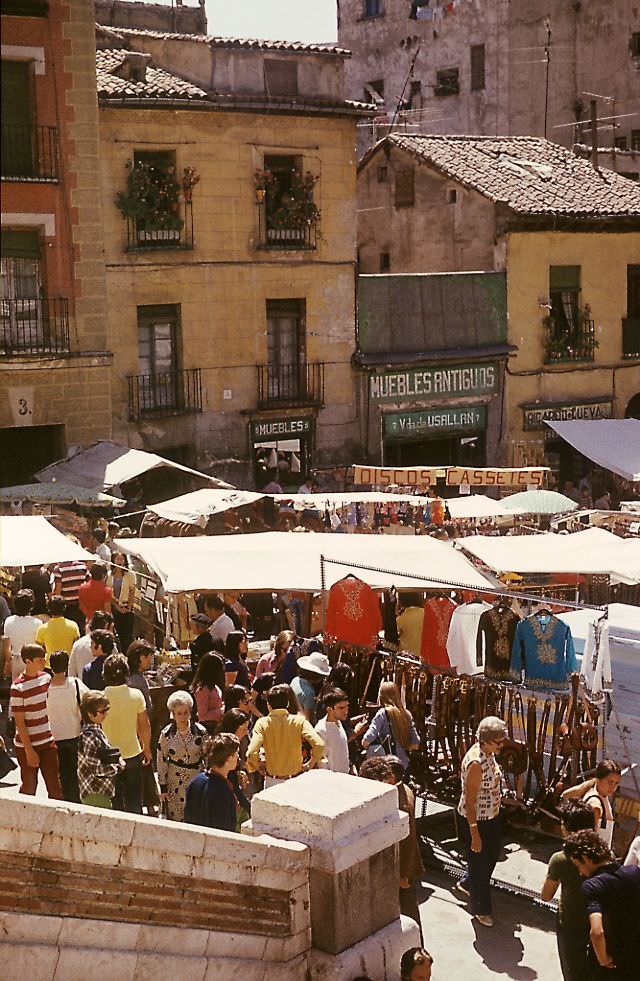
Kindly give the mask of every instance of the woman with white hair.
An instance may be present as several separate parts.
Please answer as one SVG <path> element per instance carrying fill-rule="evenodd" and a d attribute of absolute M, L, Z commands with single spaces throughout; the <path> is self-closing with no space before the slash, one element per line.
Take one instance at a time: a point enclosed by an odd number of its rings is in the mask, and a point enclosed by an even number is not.
<path fill-rule="evenodd" d="M 458 813 L 460 836 L 467 852 L 467 872 L 456 888 L 469 897 L 470 911 L 482 926 L 493 927 L 490 887 L 491 877 L 498 859 L 501 847 L 500 832 L 501 785 L 502 773 L 494 755 L 499 751 L 507 736 L 507 726 L 501 718 L 488 716 L 479 723 L 477 731 L 477 740 L 464 757 L 461 768 L 462 792 L 457 809 Z"/>
<path fill-rule="evenodd" d="M 183 818 L 187 785 L 196 774 L 204 769 L 204 743 L 207 737 L 207 730 L 200 724 L 192 720 L 193 700 L 187 691 L 175 691 L 168 697 L 167 704 L 172 720 L 162 731 L 159 737 L 157 753 L 157 769 L 162 799 L 167 819 L 181 822 Z"/>

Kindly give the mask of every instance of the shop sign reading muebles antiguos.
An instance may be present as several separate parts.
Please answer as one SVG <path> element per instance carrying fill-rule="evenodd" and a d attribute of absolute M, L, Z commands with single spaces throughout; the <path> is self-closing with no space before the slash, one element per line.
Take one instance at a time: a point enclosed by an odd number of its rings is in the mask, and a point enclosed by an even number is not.
<path fill-rule="evenodd" d="M 446 484 L 453 486 L 492 486 L 543 487 L 548 467 L 524 468 L 475 468 L 453 467 L 426 467 L 398 468 L 354 465 L 354 484 L 362 485 L 387 486 L 391 485 L 425 487 L 435 486 L 438 478 L 446 478 Z"/>
<path fill-rule="evenodd" d="M 408 400 L 426 397 L 453 397 L 494 394 L 498 389 L 498 372 L 496 364 L 471 365 L 466 364 L 447 367 L 412 368 L 401 371 L 377 373 L 369 375 L 369 395 L 371 400 Z"/>

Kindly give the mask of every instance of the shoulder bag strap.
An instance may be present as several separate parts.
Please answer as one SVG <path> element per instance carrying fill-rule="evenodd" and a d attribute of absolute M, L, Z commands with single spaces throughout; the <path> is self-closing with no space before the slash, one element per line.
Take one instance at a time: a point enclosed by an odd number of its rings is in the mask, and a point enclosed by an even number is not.
<path fill-rule="evenodd" d="M 81 707 L 81 702 L 79 693 L 79 689 L 78 682 L 76 678 L 74 678 L 74 684 L 76 692 L 76 700 L 79 711 Z"/>

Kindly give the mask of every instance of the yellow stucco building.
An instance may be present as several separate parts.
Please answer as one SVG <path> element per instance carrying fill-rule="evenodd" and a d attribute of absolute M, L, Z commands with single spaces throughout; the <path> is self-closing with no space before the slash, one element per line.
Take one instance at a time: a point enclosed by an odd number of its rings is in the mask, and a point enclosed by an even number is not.
<path fill-rule="evenodd" d="M 610 171 L 594 169 L 589 162 L 546 140 L 524 137 L 396 136 L 383 140 L 362 159 L 358 176 L 358 241 L 361 273 L 501 273 L 506 276 L 507 346 L 500 438 L 486 441 L 491 448 L 486 464 L 522 465 L 547 462 L 561 480 L 578 478 L 586 464 L 545 425 L 547 420 L 640 417 L 640 185 Z M 479 311 L 478 304 L 452 282 L 443 309 L 423 309 L 422 364 L 430 365 L 429 350 L 453 364 L 456 350 L 438 351 L 442 329 L 429 333 L 429 324 L 441 323 L 443 316 L 458 327 L 457 346 L 486 361 L 486 346 L 493 342 L 491 309 Z M 467 308 L 466 331 L 458 323 Z"/>
<path fill-rule="evenodd" d="M 99 28 L 97 57 L 108 295 L 108 328 L 114 353 L 113 438 L 208 468 L 238 483 L 261 486 L 277 465 L 277 482 L 298 485 L 311 467 L 351 462 L 357 437 L 350 359 L 354 348 L 355 272 L 355 126 L 365 107 L 342 99 L 343 51 L 325 46 L 239 41 Z"/>

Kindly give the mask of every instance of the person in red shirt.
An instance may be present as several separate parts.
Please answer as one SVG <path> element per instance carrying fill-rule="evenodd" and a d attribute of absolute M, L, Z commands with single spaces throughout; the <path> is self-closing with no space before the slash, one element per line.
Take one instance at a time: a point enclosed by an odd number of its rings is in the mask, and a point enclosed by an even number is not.
<path fill-rule="evenodd" d="M 88 621 L 96 611 L 111 612 L 112 590 L 106 584 L 107 568 L 103 563 L 95 562 L 90 573 L 91 579 L 79 587 L 78 602 L 81 610 Z"/>

